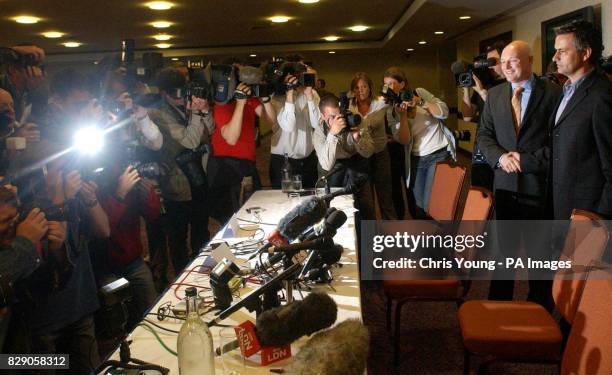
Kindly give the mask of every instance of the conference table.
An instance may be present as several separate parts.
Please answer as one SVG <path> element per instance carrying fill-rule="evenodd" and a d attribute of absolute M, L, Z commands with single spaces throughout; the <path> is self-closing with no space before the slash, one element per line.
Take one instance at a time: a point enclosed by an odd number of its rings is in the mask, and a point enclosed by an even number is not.
<path fill-rule="evenodd" d="M 344 195 L 333 199 L 329 205 L 345 212 L 348 218 L 345 224 L 339 228 L 334 238 L 334 242 L 341 245 L 345 248 L 338 266 L 332 267 L 333 280 L 330 285 L 324 284 L 311 284 L 312 290 L 325 292 L 334 299 L 338 307 L 338 318 L 336 323 L 352 318 L 361 319 L 360 290 L 354 214 L 355 212 L 352 195 Z M 291 197 L 279 190 L 262 190 L 255 192 L 217 235 L 211 240 L 211 244 L 225 242 L 231 246 L 248 240 L 249 236 L 255 235 L 259 238 L 275 229 L 276 225 L 283 216 L 302 201 L 309 196 Z M 149 325 L 149 327 L 138 326 L 129 334 L 131 357 L 170 369 L 170 374 L 178 374 L 178 358 L 161 346 L 159 339 L 170 349 L 176 352 L 177 334 Z M 176 280 L 164 293 L 149 312 L 156 313 L 160 306 L 177 305 L 185 295 L 186 284 L 209 288 L 210 284 L 208 274 L 191 271 L 199 269 L 207 257 L 204 252 L 190 263 Z M 291 357 L 264 367 L 253 360 L 256 356 L 246 359 L 246 374 L 269 374 L 271 369 L 279 369 L 291 362 Z M 255 315 L 243 307 L 220 323 L 226 326 L 235 326 L 247 320 L 255 322 Z M 174 318 L 167 318 L 160 322 L 153 314 L 146 317 L 160 326 L 176 331 L 180 330 L 182 321 Z M 239 297 L 234 297 L 233 303 L 244 297 L 257 288 L 257 284 L 246 283 L 246 287 L 239 289 Z M 219 346 L 221 326 L 210 327 L 215 347 Z M 303 337 L 290 346 L 294 356 L 309 338 Z M 217 356 L 215 362 L 216 374 L 223 374 L 223 366 L 221 357 Z M 237 255 L 237 264 L 244 267 L 249 254 Z M 206 323 L 215 319 L 215 311 L 211 311 L 201 317 Z M 199 289 L 199 295 L 212 300 L 212 291 Z M 293 290 L 294 299 L 301 299 L 309 292 Z M 115 360 L 119 360 L 119 349 L 110 356 Z M 158 339 L 151 331 L 153 327 Z M 250 262 L 257 262 L 256 258 Z"/>

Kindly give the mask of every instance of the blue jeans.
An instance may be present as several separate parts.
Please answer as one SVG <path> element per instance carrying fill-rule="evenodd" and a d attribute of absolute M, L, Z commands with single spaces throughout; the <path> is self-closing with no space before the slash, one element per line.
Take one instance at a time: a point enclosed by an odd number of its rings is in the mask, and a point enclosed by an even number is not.
<path fill-rule="evenodd" d="M 414 219 L 423 219 L 426 217 L 435 170 L 435 166 L 437 162 L 450 159 L 450 155 L 446 147 L 428 155 L 422 156 L 411 155 L 411 168 L 409 189 L 416 206 L 411 213 Z"/>

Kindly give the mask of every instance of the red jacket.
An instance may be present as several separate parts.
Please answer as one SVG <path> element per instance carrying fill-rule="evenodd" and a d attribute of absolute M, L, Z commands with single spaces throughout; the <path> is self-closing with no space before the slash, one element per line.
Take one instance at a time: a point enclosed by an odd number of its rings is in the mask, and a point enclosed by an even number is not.
<path fill-rule="evenodd" d="M 108 260 L 110 268 L 121 268 L 128 265 L 136 259 L 142 256 L 143 250 L 140 235 L 140 215 L 147 221 L 152 221 L 158 218 L 160 214 L 160 199 L 152 188 L 143 203 L 139 200 L 137 194 L 128 194 L 124 202 L 121 202 L 112 195 L 108 194 L 101 194 L 99 200 L 102 207 L 107 214 L 111 230 L 110 237 L 108 243 Z"/>

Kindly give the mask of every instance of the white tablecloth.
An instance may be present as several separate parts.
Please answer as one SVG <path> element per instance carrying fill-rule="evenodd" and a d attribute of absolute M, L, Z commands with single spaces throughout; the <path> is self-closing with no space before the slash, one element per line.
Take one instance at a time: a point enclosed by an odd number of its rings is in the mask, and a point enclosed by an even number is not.
<path fill-rule="evenodd" d="M 333 289 L 325 285 L 316 286 L 315 290 L 322 290 L 328 293 L 338 305 L 338 322 L 351 318 L 361 318 L 360 295 L 356 246 L 353 200 L 350 195 L 333 198 L 331 205 L 344 211 L 349 219 L 337 232 L 334 241 L 345 248 L 340 262 L 342 267 L 333 267 L 334 279 L 332 283 Z M 258 220 L 245 210 L 252 207 L 264 208 L 259 217 L 262 223 L 276 223 L 294 206 L 307 197 L 298 198 L 300 200 L 288 200 L 287 195 L 277 190 L 256 191 L 235 216 L 237 219 Z M 152 333 L 141 327 L 137 327 L 130 335 L 128 339 L 133 341 L 130 347 L 132 357 L 169 368 L 172 374 L 178 374 L 177 358 L 162 347 Z M 269 374 L 269 369 L 283 367 L 290 359 L 275 363 L 267 367 L 262 367 L 247 359 L 247 374 Z M 229 325 L 236 325 L 248 320 L 255 321 L 255 315 L 243 308 L 221 323 Z M 159 306 L 169 301 L 175 306 L 179 301 L 174 294 L 175 286 L 171 286 L 150 311 L 157 312 Z M 177 335 L 155 328 L 160 337 L 169 348 L 176 351 Z M 209 287 L 209 277 L 193 271 L 184 282 Z M 160 323 L 155 316 L 149 316 L 149 319 L 165 327 L 179 331 L 182 321 L 169 318 Z M 231 244 L 245 239 L 239 237 L 227 238 L 228 228 L 223 228 L 211 242 L 216 242 L 222 239 Z M 292 344 L 292 353 L 295 354 L 308 338 L 303 338 Z M 205 257 L 197 257 L 185 270 L 189 270 L 202 264 Z M 218 327 L 211 327 L 215 347 L 219 346 Z M 258 286 L 247 284 L 246 288 L 240 290 L 240 295 L 245 296 Z M 267 233 L 274 229 L 275 225 L 261 224 L 257 226 Z M 221 358 L 217 356 L 216 361 L 217 374 L 223 374 Z M 206 323 L 215 317 L 212 312 L 202 318 Z M 179 287 L 178 295 L 183 298 L 185 287 Z M 112 359 L 119 359 L 118 350 L 113 354 Z M 299 299 L 299 292 L 294 290 L 294 296 Z M 176 280 L 182 280 L 185 274 L 183 274 Z M 247 233 L 240 230 L 238 235 Z M 242 226 L 245 222 L 238 220 Z"/>

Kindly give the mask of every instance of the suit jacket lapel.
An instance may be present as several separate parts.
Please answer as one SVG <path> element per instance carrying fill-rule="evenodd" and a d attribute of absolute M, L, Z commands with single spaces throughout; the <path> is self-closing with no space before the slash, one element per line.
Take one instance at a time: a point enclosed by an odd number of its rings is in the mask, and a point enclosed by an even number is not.
<path fill-rule="evenodd" d="M 523 132 L 523 128 L 529 125 L 529 118 L 533 113 L 538 106 L 543 97 L 544 93 L 544 89 L 541 81 L 536 78 L 529 100 L 521 125 L 519 129 L 519 134 Z"/>
<path fill-rule="evenodd" d="M 501 99 L 503 104 L 502 109 L 503 107 L 503 118 L 507 120 L 504 122 L 504 126 L 510 127 L 506 131 L 515 136 L 514 140 L 516 141 L 516 132 L 514 124 L 511 101 L 512 99 L 512 87 L 510 83 L 506 81 L 505 85 L 507 86 L 505 90 L 503 90 L 503 95 Z"/>
<path fill-rule="evenodd" d="M 587 78 L 578 88 L 574 93 L 569 101 L 566 106 L 561 116 L 554 126 L 555 127 L 559 126 L 563 121 L 573 110 L 587 95 L 590 87 L 595 81 L 596 75 L 592 72 L 590 77 Z"/>

